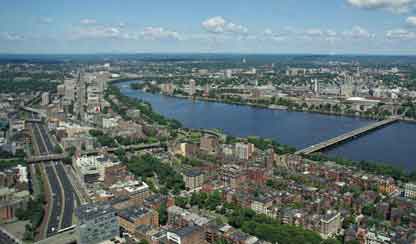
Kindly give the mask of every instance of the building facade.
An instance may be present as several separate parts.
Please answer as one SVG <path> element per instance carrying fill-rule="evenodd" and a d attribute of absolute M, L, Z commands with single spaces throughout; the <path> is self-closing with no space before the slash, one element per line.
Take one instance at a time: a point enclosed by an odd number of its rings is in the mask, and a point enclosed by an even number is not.
<path fill-rule="evenodd" d="M 117 219 L 116 212 L 109 203 L 101 203 L 97 204 L 91 204 L 83 205 L 76 209 L 76 214 L 79 220 L 77 231 L 79 239 L 79 244 L 94 244 L 109 240 L 119 236 L 119 224 Z"/>

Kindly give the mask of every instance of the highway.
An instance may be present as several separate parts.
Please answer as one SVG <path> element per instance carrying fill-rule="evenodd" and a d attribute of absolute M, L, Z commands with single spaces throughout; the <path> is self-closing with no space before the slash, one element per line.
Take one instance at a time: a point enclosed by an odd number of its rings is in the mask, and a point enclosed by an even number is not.
<path fill-rule="evenodd" d="M 3 243 L 6 244 L 19 244 L 22 243 L 15 238 L 7 233 L 5 230 L 1 229 L 0 230 L 0 243 L 3 244 Z"/>
<path fill-rule="evenodd" d="M 60 161 L 44 162 L 43 165 L 47 176 L 49 185 L 52 193 L 51 209 L 46 232 L 47 237 L 57 234 L 59 230 L 72 226 L 74 209 L 79 202 L 78 196 L 75 193 L 73 186 L 70 182 L 62 162 Z M 49 137 L 46 129 L 44 125 L 37 123 L 33 124 L 33 133 L 38 146 L 40 155 L 48 155 L 54 152 L 54 146 Z"/>
<path fill-rule="evenodd" d="M 69 180 L 63 165 L 62 162 L 57 162 L 55 166 L 56 171 L 63 187 L 64 191 L 65 206 L 64 208 L 61 229 L 67 228 L 71 226 L 72 226 L 72 216 L 74 211 L 76 198 L 73 196 L 76 195 L 72 185 Z"/>
<path fill-rule="evenodd" d="M 62 191 L 57 177 L 54 170 L 53 162 L 51 163 L 45 163 L 44 167 L 48 177 L 49 184 L 51 189 L 53 201 L 52 202 L 52 208 L 50 213 L 51 213 L 49 217 L 47 231 L 47 237 L 51 236 L 54 234 L 56 234 L 59 229 L 60 221 L 61 217 L 62 201 Z"/>

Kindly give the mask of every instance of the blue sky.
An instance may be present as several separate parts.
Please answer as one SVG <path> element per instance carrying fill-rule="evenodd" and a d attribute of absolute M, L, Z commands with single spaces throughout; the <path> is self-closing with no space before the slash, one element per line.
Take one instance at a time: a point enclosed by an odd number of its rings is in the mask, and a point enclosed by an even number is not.
<path fill-rule="evenodd" d="M 355 53 L 362 54 L 416 54 L 416 0 L 229 0 L 212 0 L 208 1 L 188 0 L 63 0 L 3 0 L 0 10 L 0 53 L 98 53 L 165 52 L 214 52 L 247 53 L 308 53 L 331 54 Z"/>

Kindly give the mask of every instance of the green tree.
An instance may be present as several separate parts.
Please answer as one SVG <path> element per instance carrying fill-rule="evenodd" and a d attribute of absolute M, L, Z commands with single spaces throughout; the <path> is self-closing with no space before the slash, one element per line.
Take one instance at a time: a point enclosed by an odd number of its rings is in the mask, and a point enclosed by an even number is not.
<path fill-rule="evenodd" d="M 176 205 L 180 207 L 185 208 L 188 203 L 188 198 L 184 197 L 177 196 L 176 198 L 175 196 L 175 205 Z"/>
<path fill-rule="evenodd" d="M 167 222 L 168 217 L 167 208 L 166 202 L 162 202 L 158 210 L 159 218 L 159 222 L 161 225 L 165 225 Z"/>
<path fill-rule="evenodd" d="M 333 238 L 329 238 L 331 239 L 327 239 L 322 242 L 322 244 L 342 244 L 341 241 L 338 240 Z"/>

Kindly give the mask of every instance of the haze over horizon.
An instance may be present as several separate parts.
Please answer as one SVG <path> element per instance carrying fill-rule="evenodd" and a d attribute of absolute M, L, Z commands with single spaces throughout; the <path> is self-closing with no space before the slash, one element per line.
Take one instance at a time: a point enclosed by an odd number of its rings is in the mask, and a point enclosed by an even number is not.
<path fill-rule="evenodd" d="M 416 55 L 416 0 L 324 0 L 320 1 L 300 0 L 265 0 L 261 2 L 231 0 L 224 2 L 216 0 L 205 2 L 185 0 L 168 2 L 159 0 L 148 2 L 133 0 L 111 0 L 105 1 L 91 0 L 85 1 L 75 0 L 63 3 L 59 1 L 47 0 L 41 2 L 31 0 L 24 2 L 5 2 L 0 10 L 0 53 L 14 54 L 18 53 L 49 54 L 88 53 L 254 53 L 317 54 L 385 54 Z"/>

